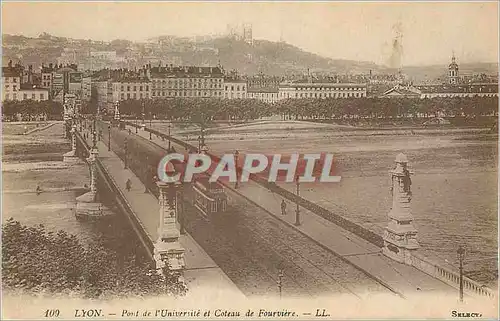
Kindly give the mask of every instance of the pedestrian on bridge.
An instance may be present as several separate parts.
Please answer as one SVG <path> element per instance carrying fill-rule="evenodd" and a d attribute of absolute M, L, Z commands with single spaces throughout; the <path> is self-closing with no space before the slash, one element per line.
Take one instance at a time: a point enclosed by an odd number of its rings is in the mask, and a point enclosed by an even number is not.
<path fill-rule="evenodd" d="M 130 179 L 127 179 L 126 184 L 126 189 L 129 193 L 130 192 L 132 183 Z"/>
<path fill-rule="evenodd" d="M 286 206 L 287 206 L 285 201 L 283 200 L 282 199 L 281 206 L 281 211 L 282 215 L 286 215 Z"/>

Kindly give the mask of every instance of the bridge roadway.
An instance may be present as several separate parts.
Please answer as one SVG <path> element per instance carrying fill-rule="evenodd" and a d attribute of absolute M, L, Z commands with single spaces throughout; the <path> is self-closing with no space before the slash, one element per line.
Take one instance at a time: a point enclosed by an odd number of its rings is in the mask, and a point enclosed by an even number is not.
<path fill-rule="evenodd" d="M 284 272 L 283 285 L 283 296 L 292 297 L 303 296 L 318 297 L 322 295 L 335 293 L 344 294 L 358 298 L 363 298 L 375 293 L 392 293 L 388 288 L 317 242 L 271 215 L 265 210 L 235 192 L 228 190 L 229 198 L 229 210 L 225 216 L 208 220 L 187 204 L 186 216 L 187 220 L 186 228 L 193 240 L 191 247 L 198 245 L 212 258 L 216 265 L 211 268 L 219 267 L 246 296 L 263 295 L 278 295 L 278 269 L 282 267 Z M 123 169 L 123 162 L 113 153 L 107 151 L 107 146 L 103 142 L 98 143 L 100 161 L 114 177 L 118 185 L 121 180 L 125 184 L 126 179 L 130 177 L 132 181 L 132 191 L 123 193 L 152 240 L 156 238 L 159 221 L 157 200 L 150 194 L 145 194 L 143 185 L 131 171 Z M 145 138 L 144 143 L 161 147 Z M 191 253 L 191 258 L 187 257 L 186 261 L 195 259 Z M 188 270 L 187 275 L 193 272 Z"/>
<path fill-rule="evenodd" d="M 285 216 L 280 215 L 280 207 L 281 197 L 254 182 L 250 181 L 240 185 L 236 195 L 231 186 L 227 186 L 230 197 L 230 204 L 235 208 L 237 213 L 256 218 L 257 228 L 249 221 L 251 227 L 262 229 L 267 237 L 271 235 L 280 235 L 280 241 L 290 245 L 292 238 L 285 237 L 291 232 L 285 230 L 284 226 L 302 235 L 301 241 L 307 244 L 304 251 L 299 251 L 300 255 L 313 256 L 311 263 L 315 264 L 317 269 L 322 270 L 343 284 L 358 295 L 367 293 L 380 292 L 380 286 L 404 297 L 425 292 L 456 295 L 457 289 L 411 266 L 395 262 L 381 254 L 381 249 L 373 244 L 325 219 L 301 207 L 301 226 L 293 227 L 295 204 L 287 201 L 289 214 Z M 166 149 L 169 143 L 153 135 L 151 142 Z M 268 225 L 281 226 L 283 229 L 267 229 L 266 217 L 275 219 Z M 138 134 L 149 142 L 149 133 L 139 130 Z M 339 260 L 343 262 L 342 268 L 332 265 L 332 261 L 338 264 Z M 311 244 L 315 244 L 317 252 L 311 254 Z M 178 150 L 184 150 L 183 147 L 172 144 Z M 317 257 L 313 255 L 324 258 L 318 261 L 314 261 Z M 274 239 L 273 246 L 280 244 Z M 135 129 L 130 126 L 131 131 L 135 134 Z M 326 257 L 325 252 L 330 253 Z M 373 286 L 373 280 L 377 286 Z"/>

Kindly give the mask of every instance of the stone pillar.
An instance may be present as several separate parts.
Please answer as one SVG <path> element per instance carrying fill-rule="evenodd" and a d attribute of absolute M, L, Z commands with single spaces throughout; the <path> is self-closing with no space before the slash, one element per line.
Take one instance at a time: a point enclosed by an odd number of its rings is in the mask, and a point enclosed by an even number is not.
<path fill-rule="evenodd" d="M 72 150 L 68 152 L 63 155 L 63 161 L 66 163 L 70 163 L 72 164 L 80 162 L 76 151 L 76 124 L 73 124 L 71 131 L 70 130 L 71 136 L 71 140 Z"/>
<path fill-rule="evenodd" d="M 119 106 L 119 102 L 116 102 L 115 104 L 114 119 L 115 121 L 119 122 L 120 120 L 120 114 L 118 106 Z"/>
<path fill-rule="evenodd" d="M 160 181 L 156 183 L 159 189 L 159 203 L 160 207 L 159 211 L 160 219 L 160 223 L 158 229 L 158 239 L 154 246 L 154 256 L 157 269 L 162 269 L 167 263 L 172 271 L 181 271 L 185 268 L 184 253 L 184 248 L 180 245 L 179 240 L 180 233 L 177 224 L 177 211 L 176 188 L 175 184 L 169 184 Z"/>
<path fill-rule="evenodd" d="M 383 253 L 387 256 L 401 263 L 412 265 L 412 253 L 419 248 L 417 237 L 417 230 L 413 225 L 413 217 L 411 213 L 410 203 L 411 199 L 411 174 L 408 168 L 408 161 L 406 155 L 401 153 L 396 156 L 396 166 L 391 172 L 392 183 L 391 187 L 392 195 L 392 207 L 388 215 L 390 220 L 384 234 L 384 244 Z"/>
<path fill-rule="evenodd" d="M 90 191 L 76 198 L 77 202 L 76 213 L 76 218 L 95 219 L 104 216 L 103 206 L 97 199 L 97 164 L 98 148 L 93 147 L 90 152 L 90 156 L 86 159 L 89 165 L 90 177 Z"/>

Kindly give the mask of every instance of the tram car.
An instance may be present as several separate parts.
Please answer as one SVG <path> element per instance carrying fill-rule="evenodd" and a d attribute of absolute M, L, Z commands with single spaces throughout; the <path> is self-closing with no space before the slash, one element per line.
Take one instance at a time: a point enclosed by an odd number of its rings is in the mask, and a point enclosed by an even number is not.
<path fill-rule="evenodd" d="M 218 182 L 209 182 L 209 175 L 200 175 L 195 178 L 192 186 L 193 192 L 193 204 L 204 216 L 208 217 L 214 214 L 226 212 L 227 206 L 227 196 L 223 186 Z"/>

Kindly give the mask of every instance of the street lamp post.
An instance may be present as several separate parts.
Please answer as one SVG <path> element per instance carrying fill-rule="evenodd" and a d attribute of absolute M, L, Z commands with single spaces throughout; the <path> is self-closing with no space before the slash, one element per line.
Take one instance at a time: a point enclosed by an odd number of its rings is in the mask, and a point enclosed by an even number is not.
<path fill-rule="evenodd" d="M 238 187 L 239 182 L 238 173 L 238 167 L 239 151 L 237 150 L 235 150 L 234 154 L 235 162 L 236 178 L 235 187 L 233 188 L 237 189 Z"/>
<path fill-rule="evenodd" d="M 170 152 L 171 148 L 171 138 L 170 140 L 171 132 L 171 122 L 169 122 L 168 131 L 168 137 L 169 135 L 168 144 L 168 149 Z"/>
<path fill-rule="evenodd" d="M 150 114 L 150 121 L 149 119 L 150 123 L 149 125 L 150 129 L 149 134 L 149 139 L 152 140 L 152 131 L 151 133 L 152 127 L 152 114 Z"/>
<path fill-rule="evenodd" d="M 459 280 L 459 296 L 460 302 L 463 302 L 464 291 L 463 288 L 463 263 L 465 256 L 465 249 L 464 249 L 461 244 L 457 250 L 457 254 L 459 261 L 459 269 L 460 273 Z"/>
<path fill-rule="evenodd" d="M 283 269 L 280 268 L 278 271 L 278 278 L 277 285 L 278 283 L 279 296 L 281 300 L 282 294 L 282 279 L 284 275 L 283 273 Z"/>
<path fill-rule="evenodd" d="M 93 137 L 92 136 L 93 141 L 93 148 L 96 148 L 97 146 L 97 134 L 96 123 L 96 119 L 94 119 L 93 124 L 93 133 L 92 131 Z"/>
<path fill-rule="evenodd" d="M 300 212 L 299 203 L 297 200 L 296 205 L 296 209 L 295 226 L 299 226 L 300 224 Z M 299 175 L 297 175 L 296 178 L 296 191 L 297 199 L 299 196 L 299 192 L 300 188 L 299 181 Z"/>
<path fill-rule="evenodd" d="M 124 169 L 127 169 L 127 161 L 128 145 L 127 138 L 125 138 L 124 145 Z"/>
<path fill-rule="evenodd" d="M 111 144 L 110 146 L 111 140 L 111 124 L 112 123 L 108 124 L 108 151 L 111 151 Z"/>
<path fill-rule="evenodd" d="M 179 228 L 180 234 L 183 235 L 186 233 L 185 230 L 185 217 L 186 213 L 184 205 L 184 189 L 185 187 L 183 183 L 179 181 L 178 186 L 178 201 L 177 205 L 178 211 L 178 219 L 180 227 Z"/>

